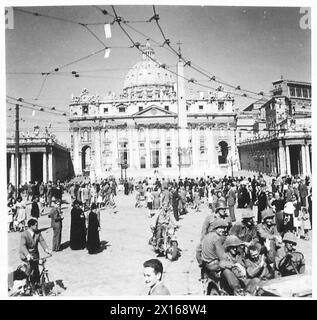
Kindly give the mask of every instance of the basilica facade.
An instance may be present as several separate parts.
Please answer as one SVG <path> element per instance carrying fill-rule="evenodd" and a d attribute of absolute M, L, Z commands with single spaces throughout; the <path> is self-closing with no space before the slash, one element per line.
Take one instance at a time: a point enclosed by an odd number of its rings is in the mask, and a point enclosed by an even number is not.
<path fill-rule="evenodd" d="M 177 64 L 177 77 L 151 59 L 155 57 L 153 50 L 147 42 L 141 61 L 135 64 L 126 75 L 122 95 L 109 94 L 102 98 L 96 95 L 91 95 L 87 89 L 82 90 L 79 96 L 73 97 L 69 106 L 70 110 L 71 153 L 74 169 L 76 175 L 89 175 L 93 179 L 102 178 L 112 175 L 118 177 L 127 175 L 129 177 L 143 177 L 155 174 L 168 177 L 188 176 L 190 177 L 227 174 L 229 166 L 232 170 L 232 164 L 236 165 L 236 144 L 235 140 L 236 126 L 236 114 L 234 110 L 234 99 L 220 87 L 214 92 L 202 93 L 197 97 L 186 98 L 185 89 L 184 64 L 181 60 Z"/>

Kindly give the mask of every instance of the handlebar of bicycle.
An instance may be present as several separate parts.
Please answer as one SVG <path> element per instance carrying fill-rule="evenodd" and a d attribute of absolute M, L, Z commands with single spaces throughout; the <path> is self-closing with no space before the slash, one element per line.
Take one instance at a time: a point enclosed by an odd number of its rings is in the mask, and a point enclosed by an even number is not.
<path fill-rule="evenodd" d="M 51 255 L 53 254 L 49 254 L 49 255 L 42 257 L 38 259 L 32 259 L 29 261 L 42 261 L 47 259 L 53 256 Z"/>

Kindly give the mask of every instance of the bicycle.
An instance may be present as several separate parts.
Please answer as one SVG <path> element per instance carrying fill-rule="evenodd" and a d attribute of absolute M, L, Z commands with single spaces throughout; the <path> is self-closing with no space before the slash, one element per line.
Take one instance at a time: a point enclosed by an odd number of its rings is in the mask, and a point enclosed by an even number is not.
<path fill-rule="evenodd" d="M 42 269 L 40 273 L 39 280 L 39 284 L 34 284 L 31 279 L 34 271 L 28 275 L 26 274 L 27 264 L 23 264 L 18 267 L 17 270 L 19 272 L 25 273 L 25 282 L 15 292 L 14 290 L 8 295 L 13 296 L 32 296 L 36 295 L 40 296 L 57 295 L 52 289 L 54 286 L 54 282 L 52 288 L 49 287 L 51 283 L 49 278 L 48 271 L 45 265 L 47 259 L 53 255 L 51 255 L 32 261 L 39 261 L 39 265 Z"/>

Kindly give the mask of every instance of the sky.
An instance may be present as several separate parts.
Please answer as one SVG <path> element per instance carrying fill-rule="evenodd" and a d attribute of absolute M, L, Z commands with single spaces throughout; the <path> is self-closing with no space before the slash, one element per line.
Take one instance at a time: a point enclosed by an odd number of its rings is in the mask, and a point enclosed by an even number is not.
<path fill-rule="evenodd" d="M 112 37 L 107 40 L 104 33 L 103 24 L 113 22 L 113 17 L 103 15 L 101 11 L 92 5 L 82 6 L 73 6 L 64 7 L 58 6 L 37 7 L 31 6 L 26 7 L 18 6 L 14 12 L 14 29 L 5 29 L 5 63 L 6 95 L 17 98 L 60 111 L 58 115 L 44 111 L 21 108 L 20 130 L 25 132 L 33 130 L 34 125 L 49 126 L 59 139 L 70 146 L 68 118 L 61 113 L 67 112 L 72 94 L 77 97 L 85 87 L 92 94 L 98 94 L 101 99 L 111 90 L 118 94 L 122 92 L 124 79 L 130 68 L 141 59 L 141 53 L 135 48 L 130 48 L 132 43 L 116 23 L 111 26 Z M 178 48 L 177 42 L 181 41 L 181 52 L 184 57 L 221 81 L 252 91 L 269 93 L 273 81 L 281 78 L 311 82 L 311 30 L 300 28 L 301 13 L 299 7 L 195 6 L 170 6 L 156 5 L 155 8 L 160 18 L 159 23 L 166 37 L 174 48 Z M 155 51 L 157 60 L 168 65 L 173 71 L 177 62 L 177 56 L 158 44 L 163 44 L 164 39 L 155 21 L 144 22 L 153 16 L 153 9 L 151 5 L 115 5 L 115 10 L 119 16 L 131 22 L 123 26 L 133 40 L 145 44 L 148 37 Z M 220 85 L 204 76 L 186 66 L 185 77 L 194 79 L 201 84 L 215 88 Z M 14 129 L 15 112 L 14 106 L 6 104 L 7 134 L 11 135 Z M 253 99 L 235 96 L 235 105 L 241 110 L 262 96 L 252 95 Z M 103 44 L 79 23 L 92 23 L 88 28 L 111 49 L 109 58 L 104 58 Z M 209 90 L 200 86 L 188 83 L 186 88 L 187 94 Z M 78 22 L 74 23 L 23 13 L 20 9 L 53 17 Z M 102 52 L 63 68 L 60 67 L 99 50 Z M 99 6 L 113 15 L 112 7 L 108 5 Z M 59 72 L 54 72 L 47 76 L 41 74 L 55 69 L 59 68 Z M 72 76 L 72 71 L 76 71 L 80 77 Z M 131 27 L 144 34 L 144 36 L 134 31 Z"/>

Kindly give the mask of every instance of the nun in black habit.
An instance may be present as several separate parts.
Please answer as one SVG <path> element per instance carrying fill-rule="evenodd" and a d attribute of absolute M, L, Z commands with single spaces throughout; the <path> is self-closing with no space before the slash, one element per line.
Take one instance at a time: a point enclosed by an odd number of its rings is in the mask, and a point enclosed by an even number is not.
<path fill-rule="evenodd" d="M 73 203 L 73 207 L 71 211 L 71 216 L 70 237 L 70 248 L 73 250 L 80 250 L 85 248 L 86 246 L 86 219 L 83 211 L 80 207 L 80 201 L 76 200 Z"/>
<path fill-rule="evenodd" d="M 88 253 L 90 254 L 94 254 L 99 252 L 100 248 L 100 240 L 99 236 L 100 226 L 100 216 L 97 208 L 97 204 L 93 203 L 92 202 L 91 209 L 91 210 L 88 217 L 88 228 L 87 241 L 87 245 Z"/>

